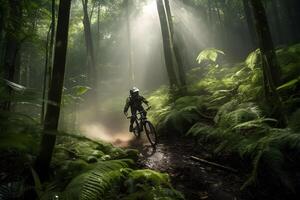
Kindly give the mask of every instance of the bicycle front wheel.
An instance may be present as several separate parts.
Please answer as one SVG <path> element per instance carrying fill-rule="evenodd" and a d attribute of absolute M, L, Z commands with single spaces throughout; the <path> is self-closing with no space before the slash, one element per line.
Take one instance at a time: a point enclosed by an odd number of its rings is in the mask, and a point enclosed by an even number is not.
<path fill-rule="evenodd" d="M 144 129 L 146 133 L 146 135 L 148 139 L 152 146 L 155 146 L 157 143 L 157 134 L 155 129 L 151 122 L 147 121 L 146 121 L 144 125 Z"/>

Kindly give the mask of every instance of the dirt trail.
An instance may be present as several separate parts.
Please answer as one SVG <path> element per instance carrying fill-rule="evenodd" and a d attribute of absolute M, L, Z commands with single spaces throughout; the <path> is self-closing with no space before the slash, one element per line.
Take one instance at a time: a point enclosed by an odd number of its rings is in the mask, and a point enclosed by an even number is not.
<path fill-rule="evenodd" d="M 133 148 L 139 149 L 141 153 L 140 158 L 140 166 L 146 168 L 168 173 L 170 176 L 173 184 L 175 188 L 183 193 L 187 200 L 195 200 L 199 199 L 214 200 L 250 200 L 249 195 L 240 192 L 240 188 L 243 182 L 239 174 L 235 174 L 204 164 L 191 160 L 189 156 L 197 156 L 206 159 L 211 156 L 205 151 L 195 152 L 191 141 L 183 138 L 178 139 L 162 138 L 154 150 L 150 145 L 143 142 L 145 140 L 136 140 L 132 141 L 130 146 Z"/>

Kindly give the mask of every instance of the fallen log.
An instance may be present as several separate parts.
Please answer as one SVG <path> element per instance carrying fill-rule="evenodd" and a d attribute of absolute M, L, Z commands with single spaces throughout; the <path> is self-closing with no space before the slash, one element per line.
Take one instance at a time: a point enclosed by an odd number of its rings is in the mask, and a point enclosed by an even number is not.
<path fill-rule="evenodd" d="M 237 170 L 230 167 L 226 166 L 216 163 L 202 159 L 194 156 L 190 156 L 190 160 L 191 158 L 192 160 L 200 162 L 214 167 L 228 171 L 234 173 L 238 173 L 238 171 Z"/>

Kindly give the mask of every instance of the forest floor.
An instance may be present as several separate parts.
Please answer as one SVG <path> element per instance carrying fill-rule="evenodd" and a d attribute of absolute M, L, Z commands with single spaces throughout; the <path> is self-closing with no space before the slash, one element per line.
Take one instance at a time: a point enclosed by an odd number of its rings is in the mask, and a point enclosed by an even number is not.
<path fill-rule="evenodd" d="M 155 149 L 141 140 L 135 139 L 130 143 L 130 147 L 138 149 L 140 152 L 140 158 L 139 165 L 143 168 L 147 168 L 167 173 L 169 174 L 174 188 L 182 192 L 187 200 L 195 200 L 199 199 L 212 200 L 247 200 L 252 199 L 248 193 L 240 191 L 240 188 L 245 180 L 245 178 L 243 174 L 229 172 L 191 159 L 191 156 L 196 156 L 203 159 L 210 160 L 211 156 L 205 149 L 195 150 L 193 143 L 190 139 L 181 138 L 177 138 L 161 138 L 158 145 Z M 226 166 L 227 163 L 219 163 Z"/>

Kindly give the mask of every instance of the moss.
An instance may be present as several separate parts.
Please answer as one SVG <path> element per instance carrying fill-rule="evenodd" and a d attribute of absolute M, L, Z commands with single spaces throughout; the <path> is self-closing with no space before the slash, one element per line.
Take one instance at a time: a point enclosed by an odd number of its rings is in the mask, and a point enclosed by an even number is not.
<path fill-rule="evenodd" d="M 144 200 L 161 199 L 184 199 L 182 195 L 171 187 L 170 180 L 168 175 L 153 171 L 154 170 L 145 169 L 143 170 L 138 170 L 132 171 L 129 175 L 127 179 L 124 183 L 127 190 L 128 195 L 121 199 L 125 200 L 146 199 Z"/>
<path fill-rule="evenodd" d="M 159 185 L 163 185 L 169 187 L 170 185 L 170 180 L 168 175 L 166 174 L 161 173 L 148 169 L 145 169 L 141 170 L 136 170 L 130 173 L 126 182 L 125 183 L 131 192 L 136 190 L 136 187 L 139 187 L 139 184 L 146 184 L 154 186 Z"/>

